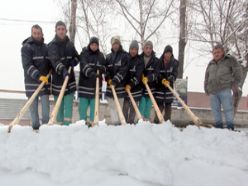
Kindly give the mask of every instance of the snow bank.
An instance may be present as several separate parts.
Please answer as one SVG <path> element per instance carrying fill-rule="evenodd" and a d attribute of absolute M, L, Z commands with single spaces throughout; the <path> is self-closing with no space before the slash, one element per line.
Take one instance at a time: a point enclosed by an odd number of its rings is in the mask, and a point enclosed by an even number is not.
<path fill-rule="evenodd" d="M 248 184 L 248 136 L 244 133 L 233 132 L 226 130 L 199 128 L 192 126 L 188 127 L 182 131 L 168 123 L 157 125 L 145 124 L 121 126 L 116 127 L 103 125 L 92 128 L 88 128 L 83 124 L 77 123 L 68 127 L 54 126 L 41 126 L 39 133 L 34 133 L 30 127 L 23 127 L 17 126 L 13 128 L 12 133 L 8 134 L 6 126 L 0 126 L 0 179 L 1 185 L 8 186 L 22 185 L 29 186 L 39 185 L 54 186 L 58 185 L 63 186 L 80 186 L 84 185 L 91 186 L 149 186 L 219 186 L 223 185 L 228 186 L 243 186 Z"/>

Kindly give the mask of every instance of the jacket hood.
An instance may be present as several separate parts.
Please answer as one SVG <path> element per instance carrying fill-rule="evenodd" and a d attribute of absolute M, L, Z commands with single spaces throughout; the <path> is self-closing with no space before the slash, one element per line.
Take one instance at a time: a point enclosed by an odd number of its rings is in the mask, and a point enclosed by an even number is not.
<path fill-rule="evenodd" d="M 30 44 L 34 43 L 39 44 L 43 44 L 44 42 L 44 38 L 42 38 L 42 41 L 36 41 L 33 37 L 29 37 L 23 41 L 22 44 L 22 45 L 26 44 Z"/>

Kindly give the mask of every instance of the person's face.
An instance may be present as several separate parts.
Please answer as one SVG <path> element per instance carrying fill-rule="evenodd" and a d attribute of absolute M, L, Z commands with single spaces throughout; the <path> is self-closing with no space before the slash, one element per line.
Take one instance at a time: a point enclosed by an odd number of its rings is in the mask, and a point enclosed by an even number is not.
<path fill-rule="evenodd" d="M 115 42 L 112 46 L 113 51 L 116 52 L 119 50 L 120 46 L 121 45 L 117 42 Z"/>
<path fill-rule="evenodd" d="M 66 29 L 63 25 L 59 25 L 61 26 L 57 26 L 55 30 L 56 34 L 58 37 L 59 38 L 62 40 L 66 37 L 67 30 Z"/>
<path fill-rule="evenodd" d="M 150 45 L 146 45 L 148 46 L 144 46 L 143 51 L 146 57 L 147 55 L 148 57 L 151 56 L 153 49 Z"/>
<path fill-rule="evenodd" d="M 138 49 L 135 48 L 131 48 L 129 51 L 131 57 L 134 57 L 138 55 Z"/>
<path fill-rule="evenodd" d="M 41 41 L 43 38 L 43 34 L 41 30 L 36 28 L 32 28 L 32 33 L 31 34 L 33 38 L 37 41 Z"/>
<path fill-rule="evenodd" d="M 98 50 L 98 45 L 96 43 L 92 43 L 91 45 L 90 43 L 90 49 L 94 52 Z"/>
<path fill-rule="evenodd" d="M 212 53 L 213 53 L 214 62 L 215 60 L 216 62 L 223 58 L 224 56 L 224 50 L 220 48 L 216 48 L 218 49 L 214 49 Z"/>
<path fill-rule="evenodd" d="M 171 52 L 167 52 L 165 53 L 164 54 L 164 61 L 169 62 L 171 58 L 172 54 Z"/>

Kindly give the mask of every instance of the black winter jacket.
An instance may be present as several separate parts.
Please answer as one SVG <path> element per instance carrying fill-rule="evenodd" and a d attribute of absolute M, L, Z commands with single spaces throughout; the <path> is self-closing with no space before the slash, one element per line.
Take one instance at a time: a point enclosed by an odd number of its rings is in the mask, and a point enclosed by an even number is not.
<path fill-rule="evenodd" d="M 67 36 L 64 41 L 62 41 L 55 36 L 55 37 L 48 45 L 48 56 L 53 68 L 52 75 L 52 94 L 58 96 L 62 87 L 64 80 L 63 74 L 63 70 L 66 69 L 68 70 L 73 59 L 76 63 L 78 63 L 78 59 L 79 57 L 74 45 L 69 39 Z M 76 92 L 76 85 L 74 71 L 72 68 L 70 75 L 69 76 L 69 80 L 66 88 L 65 95 Z"/>
<path fill-rule="evenodd" d="M 21 51 L 22 63 L 24 71 L 24 78 L 26 94 L 27 97 L 31 97 L 34 92 L 38 87 L 41 82 L 39 81 L 39 77 L 42 75 L 46 76 L 49 72 L 50 68 L 50 64 L 48 58 L 47 60 L 48 51 L 47 46 L 43 41 L 41 42 L 36 41 L 31 37 L 30 37 L 23 41 Z M 43 87 L 40 93 L 40 95 L 48 94 L 50 93 L 49 88 L 49 83 Z"/>
<path fill-rule="evenodd" d="M 126 94 L 125 90 L 124 89 L 125 82 L 125 78 L 128 68 L 128 53 L 121 48 L 123 47 L 120 47 L 119 51 L 115 52 L 112 51 L 111 53 L 107 55 L 106 60 L 107 72 L 106 76 L 106 80 L 107 80 L 111 79 L 113 83 L 117 84 L 116 85 L 115 88 L 117 95 L 119 98 L 123 98 Z M 108 87 L 107 92 L 107 96 L 112 97 L 112 92 L 110 88 L 111 87 Z"/>
<path fill-rule="evenodd" d="M 126 84 L 127 86 L 127 84 L 131 86 L 131 92 L 135 100 L 137 101 L 142 97 L 142 93 L 143 91 L 142 87 L 140 83 L 142 81 L 142 77 L 143 71 L 145 67 L 144 63 L 141 60 L 140 56 L 133 57 L 133 59 L 129 54 L 128 66 L 128 70 L 125 80 Z M 128 95 L 127 96 L 128 98 Z"/>
<path fill-rule="evenodd" d="M 144 76 L 148 78 L 149 79 L 148 84 L 153 94 L 154 94 L 155 89 L 156 85 L 157 78 L 159 74 L 158 58 L 156 57 L 154 52 L 153 52 L 150 60 L 145 67 L 144 71 L 143 72 Z M 142 81 L 140 83 L 143 89 L 143 95 L 148 96 L 148 93 L 145 86 Z M 142 63 L 145 64 L 144 59 L 144 53 L 142 53 L 141 56 Z"/>
<path fill-rule="evenodd" d="M 173 78 L 173 79 L 174 80 L 170 81 L 170 85 L 173 89 L 174 83 L 174 82 L 176 79 L 178 74 L 178 70 L 179 62 L 172 56 L 170 60 L 167 64 L 164 64 L 163 57 L 165 55 L 162 55 L 159 61 L 159 74 L 157 83 L 156 88 L 155 98 L 159 105 L 159 103 L 171 104 L 173 101 L 174 97 L 170 90 L 162 84 L 162 80 L 164 79 L 168 79 L 171 75 Z"/>
<path fill-rule="evenodd" d="M 103 53 L 98 50 L 95 52 L 92 51 L 89 47 L 85 48 L 84 47 L 80 55 L 80 74 L 78 90 L 78 97 L 94 98 L 95 96 L 96 81 L 96 77 L 90 77 L 90 74 L 93 70 L 97 75 L 97 69 L 103 69 L 103 71 L 100 70 L 100 75 L 99 73 L 100 78 L 100 82 L 99 80 L 100 86 L 99 85 L 100 90 L 98 91 L 101 91 L 101 74 L 105 72 L 106 70 L 106 66 L 105 68 L 106 62 Z"/>

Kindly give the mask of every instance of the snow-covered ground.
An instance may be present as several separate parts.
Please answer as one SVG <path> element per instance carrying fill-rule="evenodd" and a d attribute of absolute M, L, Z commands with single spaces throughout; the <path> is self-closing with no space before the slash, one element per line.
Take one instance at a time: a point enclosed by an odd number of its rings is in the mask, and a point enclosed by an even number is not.
<path fill-rule="evenodd" d="M 13 128 L 12 133 L 8 134 L 6 126 L 0 126 L 0 186 L 19 186 L 23 185 L 28 186 L 96 186 L 244 186 L 248 185 L 248 138 L 247 133 L 241 132 L 234 132 L 226 130 L 199 128 L 190 126 L 182 131 L 174 127 L 169 123 L 165 123 L 161 125 L 141 124 L 135 126 L 131 125 L 114 127 L 105 125 L 89 128 L 82 124 L 78 123 L 68 127 L 54 126 L 42 126 L 39 133 L 34 133 L 30 127 L 23 127 L 17 126 Z"/>

